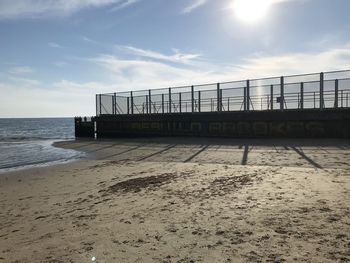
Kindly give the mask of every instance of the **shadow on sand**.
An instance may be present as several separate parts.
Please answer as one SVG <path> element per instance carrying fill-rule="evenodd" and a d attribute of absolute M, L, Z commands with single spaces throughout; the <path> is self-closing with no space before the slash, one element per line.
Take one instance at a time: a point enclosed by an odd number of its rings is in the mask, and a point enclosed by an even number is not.
<path fill-rule="evenodd" d="M 84 151 L 89 154 L 94 154 L 98 159 L 108 159 L 147 148 L 144 156 L 132 157 L 131 153 L 131 159 L 135 161 L 145 161 L 150 158 L 160 156 L 166 152 L 170 152 L 176 148 L 177 150 L 181 149 L 183 155 L 189 155 L 180 161 L 185 163 L 193 161 L 199 155 L 209 149 L 214 149 L 219 150 L 224 146 L 233 149 L 242 150 L 242 156 L 239 164 L 244 165 L 248 164 L 250 152 L 255 148 L 259 147 L 263 147 L 267 150 L 272 150 L 278 153 L 293 151 L 310 165 L 316 168 L 322 169 L 322 165 L 317 162 L 305 153 L 304 148 L 312 151 L 316 151 L 324 153 L 328 153 L 327 149 L 332 148 L 337 149 L 337 151 L 345 151 L 350 150 L 350 141 L 338 139 L 243 139 L 191 137 L 159 137 L 155 138 L 129 138 L 94 140 L 79 140 L 60 142 L 55 143 L 55 146 L 60 147 L 74 149 Z M 99 154 L 105 151 L 110 153 L 99 158 Z M 188 151 L 188 146 L 192 146 L 191 151 Z"/>

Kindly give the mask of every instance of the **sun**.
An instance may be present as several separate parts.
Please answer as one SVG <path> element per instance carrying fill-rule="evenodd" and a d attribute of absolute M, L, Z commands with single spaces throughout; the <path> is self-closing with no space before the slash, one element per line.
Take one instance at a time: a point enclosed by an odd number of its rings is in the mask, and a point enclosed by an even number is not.
<path fill-rule="evenodd" d="M 272 2 L 271 0 L 234 0 L 233 5 L 233 7 L 235 15 L 238 19 L 248 23 L 254 23 L 259 21 L 263 19 L 266 15 L 267 14 Z"/>

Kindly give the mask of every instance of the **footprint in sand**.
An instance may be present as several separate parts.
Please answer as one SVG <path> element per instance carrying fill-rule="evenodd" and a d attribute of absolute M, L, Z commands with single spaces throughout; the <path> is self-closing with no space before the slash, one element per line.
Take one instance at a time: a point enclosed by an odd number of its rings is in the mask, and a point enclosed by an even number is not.
<path fill-rule="evenodd" d="M 93 250 L 93 246 L 95 242 L 91 241 L 89 242 L 82 242 L 81 244 L 83 245 L 83 249 L 86 251 L 90 251 Z"/>

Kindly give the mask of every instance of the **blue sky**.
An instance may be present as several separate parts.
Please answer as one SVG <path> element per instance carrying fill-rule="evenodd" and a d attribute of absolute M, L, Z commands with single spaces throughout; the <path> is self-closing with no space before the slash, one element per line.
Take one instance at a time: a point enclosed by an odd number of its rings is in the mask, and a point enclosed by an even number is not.
<path fill-rule="evenodd" d="M 240 19 L 235 9 L 235 0 L 49 0 L 0 0 L 0 95 L 0 117 L 29 117 L 94 115 L 94 94 L 99 93 L 187 85 L 241 79 L 343 69 L 350 69 L 350 0 L 261 0 L 270 2 L 270 7 L 259 21 L 250 22 Z"/>

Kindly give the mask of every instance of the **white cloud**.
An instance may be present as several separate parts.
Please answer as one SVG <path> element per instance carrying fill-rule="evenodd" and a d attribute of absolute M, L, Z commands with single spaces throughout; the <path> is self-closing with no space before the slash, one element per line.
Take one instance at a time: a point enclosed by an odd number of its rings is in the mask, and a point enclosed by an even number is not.
<path fill-rule="evenodd" d="M 192 2 L 182 10 L 182 13 L 185 14 L 191 13 L 191 12 L 207 3 L 207 0 L 189 0 Z"/>
<path fill-rule="evenodd" d="M 8 78 L 11 82 L 16 84 L 22 87 L 29 88 L 35 87 L 41 83 L 38 80 L 29 78 L 17 77 L 9 76 Z"/>
<path fill-rule="evenodd" d="M 198 74 L 204 74 L 194 69 L 188 69 L 178 66 L 173 66 L 162 62 L 143 60 L 136 60 L 120 59 L 111 55 L 102 55 L 98 57 L 90 59 L 91 62 L 98 66 L 103 67 L 106 71 L 111 73 L 112 78 L 114 82 L 118 83 L 118 90 L 122 89 L 127 90 L 133 88 L 140 88 L 138 89 L 147 88 L 165 87 L 168 85 L 180 85 L 184 79 L 188 80 L 195 77 Z"/>
<path fill-rule="evenodd" d="M 96 82 L 89 82 L 79 83 L 63 79 L 52 84 L 52 87 L 56 88 L 58 90 L 66 92 L 70 94 L 74 94 L 78 95 L 83 93 L 88 94 L 91 96 L 93 96 L 98 93 L 109 92 L 117 88 L 117 84 L 103 84 Z"/>
<path fill-rule="evenodd" d="M 256 55 L 245 59 L 234 65 L 217 65 L 209 62 L 197 61 L 193 64 L 189 65 L 176 64 L 172 65 L 159 61 L 152 61 L 140 59 L 133 60 L 127 59 L 123 59 L 110 55 L 102 55 L 98 57 L 90 59 L 89 61 L 105 69 L 112 82 L 118 83 L 118 91 L 135 90 L 139 89 L 160 88 L 207 83 L 212 83 L 237 80 L 242 80 L 250 78 L 271 77 L 286 75 L 337 70 L 346 69 L 350 69 L 350 43 L 336 48 L 332 48 L 321 52 L 309 53 L 293 53 L 270 56 L 265 54 Z M 158 57 L 159 53 L 155 54 L 151 53 L 152 57 Z M 113 93 L 113 90 L 108 91 Z"/>
<path fill-rule="evenodd" d="M 101 47 L 105 49 L 112 49 L 113 45 L 104 43 L 100 41 L 98 41 L 94 39 L 92 39 L 86 36 L 82 36 L 82 40 L 87 43 Z"/>
<path fill-rule="evenodd" d="M 69 15 L 78 11 L 82 9 L 89 8 L 96 8 L 110 6 L 113 8 L 123 8 L 132 4 L 138 2 L 134 0 L 0 0 L 0 19 L 6 19 L 34 17 L 48 17 L 52 15 L 60 16 L 61 15 Z"/>
<path fill-rule="evenodd" d="M 0 109 L 1 117 L 71 117 L 77 115 L 94 115 L 95 107 L 94 91 L 90 92 L 87 90 L 75 90 L 75 92 L 68 91 L 67 87 L 56 88 L 52 86 L 49 88 L 44 88 L 38 81 L 38 84 L 30 87 L 21 85 L 18 83 L 0 83 L 0 90 L 6 93 L 6 97 L 0 97 Z"/>
<path fill-rule="evenodd" d="M 67 65 L 67 63 L 62 61 L 56 61 L 58 62 L 53 62 L 52 64 L 58 67 L 65 67 L 63 66 Z"/>
<path fill-rule="evenodd" d="M 23 74 L 32 73 L 33 71 L 33 69 L 29 67 L 25 66 L 20 66 L 18 67 L 14 67 L 9 70 L 9 73 L 16 74 Z"/>
<path fill-rule="evenodd" d="M 198 61 L 194 64 L 186 65 L 179 63 L 169 65 L 167 60 L 153 61 L 140 58 L 135 60 L 129 59 L 121 59 L 112 55 L 101 55 L 94 58 L 84 59 L 99 71 L 103 70 L 104 82 L 97 82 L 92 78 L 82 82 L 64 79 L 50 83 L 42 83 L 38 80 L 12 76 L 0 81 L 0 89 L 6 96 L 0 97 L 0 117 L 60 116 L 93 115 L 95 110 L 95 94 L 145 89 L 163 88 L 206 83 L 212 83 L 253 78 L 270 77 L 293 74 L 316 72 L 344 69 L 350 69 L 350 43 L 319 52 L 309 53 L 296 53 L 282 54 L 270 56 L 262 54 L 253 56 L 233 65 L 219 65 L 208 62 Z M 156 52 L 157 56 L 161 53 Z"/>
<path fill-rule="evenodd" d="M 262 55 L 253 57 L 243 60 L 242 64 L 238 66 L 235 74 L 240 77 L 247 78 L 253 78 L 269 76 L 276 76 L 294 74 L 327 71 L 346 69 L 350 69 L 350 43 L 342 46 L 315 53 L 294 53 L 271 56 L 264 56 Z"/>
<path fill-rule="evenodd" d="M 116 6 L 111 9 L 112 13 L 114 11 L 117 11 L 121 9 L 125 8 L 134 4 L 140 1 L 141 0 L 125 0 L 125 1 L 121 3 L 122 4 Z"/>
<path fill-rule="evenodd" d="M 83 36 L 82 39 L 87 42 L 94 43 L 95 43 L 95 41 L 85 36 Z"/>
<path fill-rule="evenodd" d="M 124 47 L 120 47 L 120 48 L 133 55 L 159 60 L 167 61 L 170 62 L 187 64 L 200 57 L 200 54 L 190 54 L 182 53 L 178 50 L 174 50 L 174 54 L 172 55 L 167 55 L 154 51 L 137 48 L 130 46 L 122 46 Z"/>
<path fill-rule="evenodd" d="M 48 45 L 49 47 L 54 48 L 62 48 L 62 46 L 58 44 L 53 42 L 49 42 Z"/>

